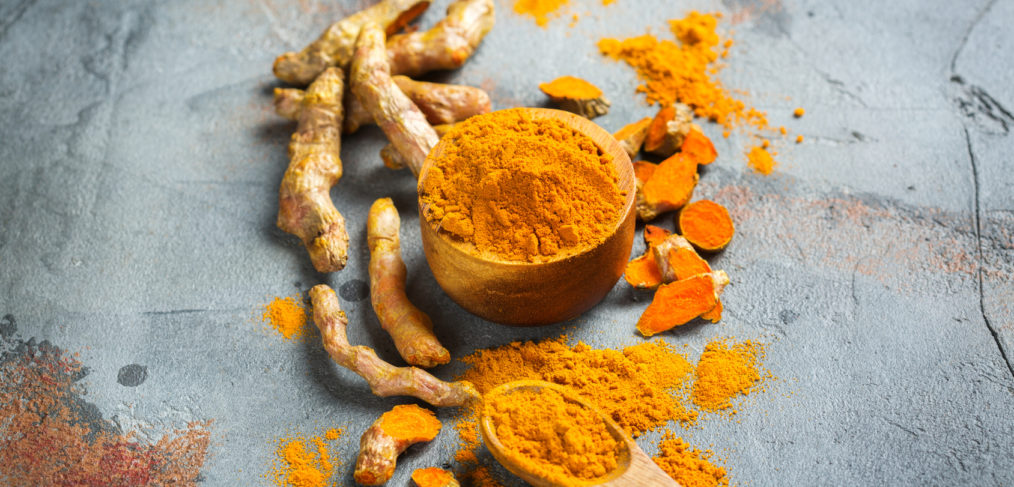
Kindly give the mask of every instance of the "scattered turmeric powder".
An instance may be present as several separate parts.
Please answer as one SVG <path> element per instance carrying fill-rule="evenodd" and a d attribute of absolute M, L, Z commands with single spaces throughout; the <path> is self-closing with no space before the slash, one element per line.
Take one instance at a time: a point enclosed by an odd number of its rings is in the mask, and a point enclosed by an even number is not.
<path fill-rule="evenodd" d="M 454 239 L 474 245 L 476 251 L 502 260 L 536 262 L 574 254 L 601 241 L 609 235 L 619 218 L 624 198 L 618 187 L 618 177 L 609 155 L 590 138 L 556 119 L 534 117 L 522 109 L 508 109 L 477 116 L 455 125 L 443 138 L 453 141 L 440 156 L 431 162 L 419 185 L 419 198 L 426 220 L 437 229 Z"/>
<path fill-rule="evenodd" d="M 748 152 L 748 163 L 750 167 L 761 174 L 768 175 L 772 172 L 775 165 L 777 164 L 773 157 L 772 153 L 760 146 L 755 146 Z"/>
<path fill-rule="evenodd" d="M 702 452 L 694 449 L 670 430 L 666 430 L 659 444 L 659 452 L 657 456 L 653 457 L 653 461 L 682 487 L 715 487 L 728 486 L 729 482 L 725 469 L 715 465 L 709 460 L 713 454 L 710 450 Z"/>
<path fill-rule="evenodd" d="M 680 212 L 677 219 L 677 225 L 682 235 L 697 249 L 703 252 L 716 252 L 724 249 L 732 240 L 734 233 L 734 228 L 732 220 L 726 208 L 719 204 L 709 200 L 700 200 L 685 206 Z"/>
<path fill-rule="evenodd" d="M 692 400 L 697 407 L 707 411 L 727 410 L 734 414 L 736 410 L 732 408 L 731 400 L 736 396 L 749 394 L 761 377 L 758 365 L 764 347 L 759 343 L 748 340 L 741 343 L 731 343 L 727 340 L 717 340 L 707 344 L 698 362 L 692 392 Z"/>
<path fill-rule="evenodd" d="M 450 362 L 450 353 L 439 342 L 433 331 L 433 325 L 429 316 L 411 303 L 405 293 L 406 267 L 401 257 L 400 242 L 400 218 L 391 198 L 382 198 L 375 201 L 370 209 L 367 224 L 367 234 L 370 253 L 369 272 L 372 304 L 381 325 L 390 335 L 403 359 L 411 365 L 422 367 L 432 367 Z"/>
<path fill-rule="evenodd" d="M 804 140 L 804 136 L 802 135 L 797 135 L 796 140 L 796 142 L 797 144 L 801 144 Z"/>
<path fill-rule="evenodd" d="M 378 418 L 363 434 L 360 441 L 360 449 L 354 473 L 354 480 L 361 485 L 381 485 L 387 482 L 392 476 L 396 467 L 397 458 L 405 449 L 414 444 L 433 440 L 441 429 L 441 424 L 432 411 L 410 403 L 410 405 L 398 405 Z"/>
<path fill-rule="evenodd" d="M 610 102 L 603 95 L 602 90 L 587 81 L 573 76 L 562 76 L 548 83 L 540 83 L 539 87 L 541 91 L 551 98 L 561 109 L 572 112 L 591 119 L 608 113 Z"/>
<path fill-rule="evenodd" d="M 267 323 L 279 333 L 287 340 L 293 340 L 301 337 L 304 333 L 304 328 L 307 317 L 305 307 L 298 301 L 296 296 L 288 297 L 276 297 L 264 307 L 264 311 L 262 315 L 262 320 Z"/>
<path fill-rule="evenodd" d="M 516 0 L 513 8 L 516 13 L 522 15 L 528 15 L 534 18 L 537 25 L 544 28 L 552 18 L 558 16 L 556 10 L 569 2 L 569 0 Z"/>
<path fill-rule="evenodd" d="M 319 436 L 312 436 L 308 438 L 301 436 L 292 437 L 279 439 L 274 464 L 269 477 L 277 487 L 325 487 L 331 485 L 331 478 L 336 465 L 332 459 L 325 441 Z M 343 430 L 332 428 L 325 434 L 325 438 L 330 441 L 339 439 Z"/>
<path fill-rule="evenodd" d="M 632 160 L 639 153 L 646 137 L 652 121 L 652 117 L 645 117 L 645 118 L 627 125 L 623 127 L 618 131 L 613 134 L 614 137 Z"/>
<path fill-rule="evenodd" d="M 501 453 L 514 465 L 524 465 L 524 470 L 555 485 L 574 485 L 579 482 L 590 482 L 605 476 L 617 468 L 622 446 L 610 433 L 607 425 L 595 410 L 585 407 L 571 390 L 547 386 L 539 389 L 523 388 L 505 392 L 495 391 L 485 396 L 484 415 L 490 421 L 495 435 L 504 448 Z"/>
<path fill-rule="evenodd" d="M 417 487 L 460 487 L 460 484 L 451 472 L 435 467 L 428 467 L 430 468 L 417 469 L 413 472 L 411 478 Z"/>
<path fill-rule="evenodd" d="M 802 107 L 798 107 L 793 111 L 793 115 L 797 118 L 801 118 L 805 113 L 805 111 Z"/>

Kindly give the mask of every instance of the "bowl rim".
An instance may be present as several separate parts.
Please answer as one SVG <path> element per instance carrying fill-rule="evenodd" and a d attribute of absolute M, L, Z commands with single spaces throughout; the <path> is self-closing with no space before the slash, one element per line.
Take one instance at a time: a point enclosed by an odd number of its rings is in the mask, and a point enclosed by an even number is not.
<path fill-rule="evenodd" d="M 505 266 L 527 267 L 541 265 L 555 264 L 579 258 L 595 250 L 612 238 L 621 230 L 634 208 L 636 200 L 636 179 L 630 157 L 611 133 L 591 120 L 573 113 L 558 109 L 535 107 L 516 107 L 492 111 L 472 117 L 482 117 L 494 113 L 512 110 L 522 110 L 539 118 L 551 118 L 560 120 L 592 139 L 602 150 L 612 155 L 612 163 L 617 172 L 619 190 L 626 193 L 624 204 L 618 213 L 611 231 L 597 245 L 587 245 L 577 252 L 533 262 L 501 259 L 488 253 L 479 253 L 474 250 L 474 245 L 451 238 L 433 226 L 425 216 L 421 189 L 429 169 L 435 162 L 434 154 L 451 142 L 446 138 L 441 138 L 428 154 L 419 172 L 417 183 L 417 203 L 419 210 L 420 225 L 429 225 L 437 237 L 451 244 L 451 247 L 463 254 L 483 261 Z"/>

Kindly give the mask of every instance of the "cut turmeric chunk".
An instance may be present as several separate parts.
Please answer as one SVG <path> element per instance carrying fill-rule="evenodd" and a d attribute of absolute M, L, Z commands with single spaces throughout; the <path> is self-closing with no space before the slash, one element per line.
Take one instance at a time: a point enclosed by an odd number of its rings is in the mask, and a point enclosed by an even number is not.
<path fill-rule="evenodd" d="M 589 82 L 573 76 L 564 76 L 547 83 L 540 83 L 539 88 L 563 109 L 580 115 L 590 119 L 607 113 L 611 103 L 603 95 L 602 90 Z"/>
<path fill-rule="evenodd" d="M 685 154 L 700 165 L 706 165 L 712 163 L 717 157 L 717 151 L 709 138 L 701 132 L 698 128 L 694 127 L 688 133 L 684 139 L 681 148 L 681 152 Z"/>
<path fill-rule="evenodd" d="M 637 324 L 638 331 L 645 336 L 652 336 L 684 324 L 714 309 L 717 305 L 716 286 L 711 274 L 702 274 L 686 279 L 662 285 L 658 288 L 652 302 L 641 316 Z"/>
<path fill-rule="evenodd" d="M 700 315 L 700 318 L 715 323 L 719 322 L 721 319 L 723 310 L 723 306 L 722 302 L 719 298 L 716 302 L 716 306 L 712 310 Z"/>
<path fill-rule="evenodd" d="M 613 134 L 622 147 L 632 159 L 638 154 L 646 138 L 652 119 L 650 116 L 625 126 Z"/>
<path fill-rule="evenodd" d="M 686 105 L 678 103 L 663 108 L 657 113 L 650 124 L 644 144 L 644 151 L 664 157 L 669 157 L 680 148 L 685 137 L 692 127 L 693 111 Z"/>
<path fill-rule="evenodd" d="M 710 200 L 701 200 L 685 206 L 678 216 L 677 223 L 681 233 L 694 247 L 703 252 L 716 252 L 722 250 L 730 243 L 734 233 L 734 228 L 732 220 L 726 208 Z"/>
<path fill-rule="evenodd" d="M 653 225 L 645 225 L 643 235 L 645 243 L 649 246 L 657 245 L 662 242 L 671 235 L 671 232 L 663 228 Z"/>
<path fill-rule="evenodd" d="M 634 174 L 638 183 L 642 185 L 648 181 L 652 176 L 659 165 L 645 161 L 635 161 L 633 164 Z"/>
<path fill-rule="evenodd" d="M 651 251 L 648 251 L 636 259 L 629 261 L 625 269 L 624 278 L 631 286 L 641 289 L 656 289 L 662 282 L 662 276 L 659 268 Z"/>
<path fill-rule="evenodd" d="M 648 180 L 641 185 L 641 189 L 637 203 L 638 216 L 644 221 L 650 221 L 662 213 L 678 209 L 684 206 L 690 199 L 699 178 L 697 171 L 697 163 L 682 153 L 677 153 L 665 160 L 656 167 Z"/>

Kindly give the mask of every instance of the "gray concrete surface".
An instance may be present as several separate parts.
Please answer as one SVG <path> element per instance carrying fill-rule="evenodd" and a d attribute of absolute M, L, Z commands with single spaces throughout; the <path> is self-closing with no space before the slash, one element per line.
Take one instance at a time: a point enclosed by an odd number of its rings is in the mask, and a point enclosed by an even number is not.
<path fill-rule="evenodd" d="M 750 139 L 738 133 L 724 140 L 715 126 L 704 126 L 718 146 L 720 161 L 705 170 L 697 195 L 729 204 L 739 229 L 735 242 L 713 263 L 731 274 L 723 323 L 682 328 L 664 339 L 689 346 L 693 357 L 714 337 L 754 338 L 769 342 L 766 367 L 778 378 L 746 402 L 737 421 L 704 421 L 686 435 L 691 443 L 716 449 L 736 484 L 765 485 L 1014 485 L 1014 251 L 1014 64 L 1014 2 L 750 0 L 701 1 L 621 0 L 606 8 L 597 0 L 572 0 L 572 12 L 591 13 L 570 29 L 565 18 L 542 30 L 498 0 L 498 24 L 464 69 L 431 77 L 490 89 L 496 108 L 543 103 L 535 84 L 567 73 L 602 85 L 614 108 L 597 122 L 612 130 L 654 111 L 631 93 L 636 81 L 629 67 L 601 60 L 594 45 L 598 37 L 664 33 L 665 21 L 695 9 L 723 12 L 737 42 L 722 79 L 780 124 L 805 135 L 805 144 L 781 146 L 776 174 L 765 178 L 747 170 L 742 153 Z M 348 425 L 339 484 L 351 484 L 350 470 L 358 436 L 379 412 L 399 401 L 372 397 L 354 376 L 333 366 L 317 342 L 285 342 L 259 324 L 259 309 L 271 296 L 290 295 L 322 282 L 343 289 L 354 342 L 375 346 L 388 360 L 397 357 L 360 292 L 366 276 L 365 215 L 373 198 L 390 195 L 402 212 L 410 295 L 428 312 L 455 357 L 512 340 L 560 335 L 565 325 L 574 338 L 609 347 L 638 342 L 632 326 L 646 302 L 619 284 L 602 304 L 571 323 L 539 329 L 511 329 L 481 321 L 455 306 L 434 283 L 418 245 L 412 177 L 384 169 L 377 156 L 384 137 L 374 128 L 347 139 L 343 148 L 346 174 L 331 194 L 347 217 L 354 246 L 347 269 L 332 275 L 316 274 L 298 243 L 274 227 L 277 185 L 287 163 L 286 145 L 293 126 L 271 113 L 272 59 L 315 38 L 327 23 L 370 2 L 258 1 L 87 2 L 0 1 L 0 315 L 10 315 L 20 337 L 46 339 L 80 355 L 89 370 L 86 399 L 125 429 L 214 418 L 212 449 L 203 471 L 204 485 L 258 485 L 271 462 L 275 437 L 335 425 Z M 412 468 L 446 463 L 455 447 L 455 435 L 445 434 L 434 443 L 411 451 L 390 485 L 406 485 Z M 448 1 L 437 0 L 421 24 L 435 23 Z M 796 105 L 808 109 L 801 121 L 790 116 Z M 461 366 L 453 364 L 437 370 L 446 378 Z M 651 452 L 656 437 L 648 434 L 641 444 Z"/>

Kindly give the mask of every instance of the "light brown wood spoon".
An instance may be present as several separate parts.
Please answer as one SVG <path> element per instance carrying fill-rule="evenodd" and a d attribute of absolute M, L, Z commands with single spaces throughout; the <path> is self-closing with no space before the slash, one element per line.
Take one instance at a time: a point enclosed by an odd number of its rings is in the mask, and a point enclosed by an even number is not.
<path fill-rule="evenodd" d="M 610 418 L 599 411 L 595 407 L 558 385 L 541 381 L 525 380 L 503 384 L 485 395 L 486 400 L 502 395 L 508 395 L 521 390 L 537 392 L 548 388 L 558 391 L 569 401 L 581 407 L 594 411 L 606 425 L 610 434 L 622 445 L 617 469 L 602 478 L 592 481 L 577 480 L 564 484 L 552 482 L 531 471 L 527 466 L 516 461 L 507 453 L 507 449 L 496 436 L 496 428 L 492 419 L 484 411 L 480 421 L 480 429 L 484 443 L 493 456 L 509 471 L 535 487 L 594 486 L 626 487 L 662 486 L 679 487 L 677 483 L 656 465 L 650 457 Z"/>

